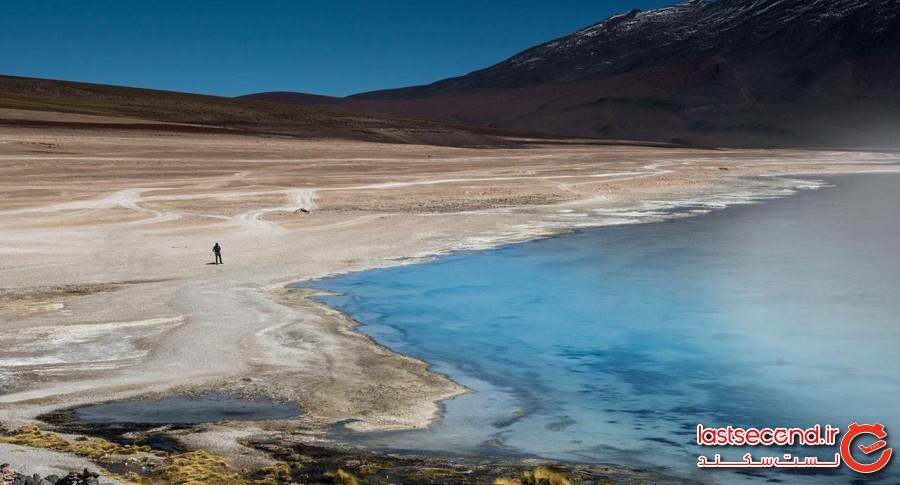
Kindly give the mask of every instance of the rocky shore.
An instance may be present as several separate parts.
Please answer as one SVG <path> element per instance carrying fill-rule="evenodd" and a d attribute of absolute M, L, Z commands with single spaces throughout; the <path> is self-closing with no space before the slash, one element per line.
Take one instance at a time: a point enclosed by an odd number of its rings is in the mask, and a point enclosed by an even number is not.
<path fill-rule="evenodd" d="M 167 427 L 150 430 L 128 425 L 106 429 L 90 429 L 100 434 L 80 434 L 86 430 L 73 420 L 56 426 L 65 432 L 45 431 L 31 425 L 0 435 L 0 441 L 26 447 L 64 452 L 88 458 L 98 467 L 104 477 L 87 469 L 65 475 L 29 475 L 4 464 L 0 473 L 0 485 L 99 485 L 103 483 L 211 483 L 227 485 L 332 484 L 402 484 L 415 485 L 438 484 L 492 484 L 501 485 L 543 483 L 556 485 L 585 484 L 684 484 L 692 482 L 651 470 L 641 470 L 602 464 L 580 464 L 526 457 L 502 457 L 483 455 L 436 455 L 413 452 L 391 453 L 290 434 L 278 436 L 266 435 L 249 436 L 239 441 L 245 453 L 255 452 L 266 456 L 266 463 L 241 465 L 221 455 L 202 450 L 191 450 L 182 439 L 202 431 L 203 426 Z M 18 466 L 23 469 L 30 468 L 31 461 L 19 461 Z"/>
<path fill-rule="evenodd" d="M 100 474 L 85 468 L 82 472 L 71 472 L 64 476 L 52 475 L 42 476 L 38 474 L 27 475 L 27 474 L 15 469 L 4 463 L 0 467 L 0 485 L 99 485 L 102 483 L 99 478 Z"/>

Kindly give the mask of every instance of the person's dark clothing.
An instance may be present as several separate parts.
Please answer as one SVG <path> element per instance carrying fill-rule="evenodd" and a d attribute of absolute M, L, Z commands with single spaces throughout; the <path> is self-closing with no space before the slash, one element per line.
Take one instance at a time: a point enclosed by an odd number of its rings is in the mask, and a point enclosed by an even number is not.
<path fill-rule="evenodd" d="M 217 242 L 213 247 L 213 251 L 215 256 L 215 264 L 223 264 L 221 254 L 221 248 Z"/>

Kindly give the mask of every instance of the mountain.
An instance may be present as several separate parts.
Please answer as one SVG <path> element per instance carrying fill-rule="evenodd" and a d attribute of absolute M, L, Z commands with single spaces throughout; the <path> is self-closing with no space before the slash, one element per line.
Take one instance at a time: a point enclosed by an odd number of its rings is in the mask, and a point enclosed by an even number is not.
<path fill-rule="evenodd" d="M 678 142 L 701 145 L 775 147 L 900 147 L 900 0 L 694 0 L 665 8 L 643 12 L 633 10 L 524 51 L 496 65 L 466 75 L 421 86 L 358 94 L 349 98 L 297 99 L 283 93 L 269 100 L 302 104 L 335 106 L 524 131 L 589 137 Z"/>
<path fill-rule="evenodd" d="M 407 143 L 470 147 L 500 147 L 514 144 L 505 133 L 490 129 L 403 118 L 391 115 L 356 112 L 340 108 L 286 105 L 251 100 L 115 86 L 7 76 L 0 76 L 0 110 L 0 126 L 61 127 L 76 129 L 117 129 L 262 135 L 307 138 L 331 138 L 394 143 Z M 73 117 L 72 114 L 93 116 Z"/>

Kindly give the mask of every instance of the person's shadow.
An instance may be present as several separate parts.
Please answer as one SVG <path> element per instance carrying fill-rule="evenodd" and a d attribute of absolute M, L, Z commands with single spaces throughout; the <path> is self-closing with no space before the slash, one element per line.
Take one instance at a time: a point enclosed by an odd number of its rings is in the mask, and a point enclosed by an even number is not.
<path fill-rule="evenodd" d="M 206 265 L 216 265 L 216 263 L 214 262 L 210 262 L 206 263 Z"/>

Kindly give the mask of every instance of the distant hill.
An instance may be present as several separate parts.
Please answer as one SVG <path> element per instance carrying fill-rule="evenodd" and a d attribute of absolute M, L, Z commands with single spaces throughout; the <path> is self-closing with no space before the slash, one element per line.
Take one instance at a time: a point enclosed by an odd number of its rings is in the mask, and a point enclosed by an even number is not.
<path fill-rule="evenodd" d="M 900 147 L 900 0 L 696 0 L 646 12 L 635 10 L 611 17 L 567 36 L 533 47 L 489 68 L 422 86 L 365 93 L 342 99 L 271 93 L 247 96 L 251 98 L 307 105 L 336 106 L 524 131 L 603 138 L 664 141 L 704 145 L 766 147 Z"/>
<path fill-rule="evenodd" d="M 17 116 L 8 112 L 0 116 L 0 125 L 132 129 L 187 132 L 262 134 L 308 138 L 332 138 L 382 142 L 426 144 L 469 147 L 487 147 L 508 146 L 514 143 L 506 139 L 496 130 L 451 125 L 446 123 L 402 118 L 390 115 L 357 112 L 336 108 L 286 105 L 250 100 L 105 85 L 5 76 L 0 76 L 0 108 L 61 114 L 57 117 Z M 62 114 L 92 115 L 105 118 L 63 116 Z"/>

